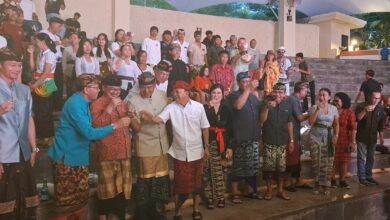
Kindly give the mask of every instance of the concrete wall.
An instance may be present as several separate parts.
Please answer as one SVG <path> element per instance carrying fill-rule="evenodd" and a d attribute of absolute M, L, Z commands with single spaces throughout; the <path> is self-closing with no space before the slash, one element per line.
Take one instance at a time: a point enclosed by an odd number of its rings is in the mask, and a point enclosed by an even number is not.
<path fill-rule="evenodd" d="M 303 24 L 297 24 L 296 27 L 296 52 L 303 52 L 304 56 L 309 57 L 319 57 L 320 53 L 320 44 L 319 40 L 320 36 L 320 30 L 318 26 L 317 25 Z"/>
<path fill-rule="evenodd" d="M 60 11 L 62 19 L 71 18 L 75 12 L 79 12 L 81 15 L 80 21 L 82 30 L 86 31 L 89 37 L 97 36 L 99 33 L 103 32 L 107 34 L 109 38 L 112 38 L 113 33 L 113 29 L 114 17 L 112 16 L 114 3 L 113 0 L 84 0 L 80 1 L 72 0 L 65 0 L 66 10 Z M 35 1 L 37 13 L 41 22 L 46 29 L 48 25 L 46 18 L 44 10 L 45 0 L 33 0 Z M 125 0 L 115 0 L 118 1 L 129 1 Z"/>
<path fill-rule="evenodd" d="M 361 84 L 365 79 L 365 71 L 372 68 L 375 72 L 375 79 L 384 84 L 384 92 L 386 95 L 390 95 L 390 67 L 389 62 L 383 61 L 361 60 L 348 60 L 317 58 L 308 58 L 307 61 L 315 77 L 316 87 L 316 95 L 319 89 L 325 87 L 330 89 L 334 95 L 335 92 L 345 92 L 350 96 L 353 101 L 356 97 Z M 290 79 L 295 82 L 300 81 L 300 74 L 293 74 Z M 361 101 L 364 100 L 362 96 Z"/>
<path fill-rule="evenodd" d="M 258 48 L 264 53 L 270 49 L 276 49 L 277 41 L 277 25 L 275 22 L 230 18 L 189 13 L 159 9 L 130 5 L 127 0 L 116 0 L 115 2 L 110 0 L 84 0 L 75 4 L 76 1 L 67 1 L 66 3 L 66 9 L 61 12 L 61 16 L 65 19 L 73 16 L 76 11 L 81 13 L 80 22 L 83 30 L 87 32 L 89 37 L 93 37 L 102 32 L 107 33 L 109 38 L 113 39 L 113 34 L 115 29 L 120 27 L 135 33 L 134 41 L 140 43 L 143 39 L 149 35 L 149 30 L 150 26 L 154 25 L 159 27 L 161 34 L 164 29 L 171 30 L 181 28 L 185 29 L 187 34 L 187 41 L 193 42 L 193 33 L 197 27 L 201 27 L 204 33 L 208 28 L 221 35 L 224 41 L 232 34 L 245 37 L 249 39 L 255 38 L 258 43 Z M 315 25 L 309 25 L 297 24 L 296 29 L 296 51 L 302 52 L 308 57 L 319 57 L 319 28 Z M 46 29 L 47 26 L 44 10 L 45 0 L 35 0 L 38 16 Z"/>

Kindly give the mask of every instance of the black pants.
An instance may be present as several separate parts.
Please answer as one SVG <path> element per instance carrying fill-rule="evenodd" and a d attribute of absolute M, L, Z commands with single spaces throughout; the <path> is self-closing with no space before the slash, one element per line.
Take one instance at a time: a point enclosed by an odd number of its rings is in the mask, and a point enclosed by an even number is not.
<path fill-rule="evenodd" d="M 125 219 L 126 209 L 126 205 L 127 201 L 124 197 L 123 193 L 119 194 L 115 197 L 110 199 L 100 200 L 98 200 L 98 209 L 99 215 L 104 215 L 108 216 L 110 214 L 115 214 L 118 219 L 123 220 Z"/>
<path fill-rule="evenodd" d="M 0 180 L 0 207 L 3 207 L 0 210 L 0 220 L 28 219 L 29 220 L 36 219 L 36 209 L 39 203 L 38 198 L 35 180 L 34 173 L 33 169 L 29 161 L 24 161 L 22 158 L 21 162 L 17 163 L 3 164 L 4 172 Z M 16 202 L 13 206 L 8 204 L 12 202 Z"/>
<path fill-rule="evenodd" d="M 37 138 L 44 138 L 53 137 L 54 135 L 54 124 L 52 112 L 53 112 L 53 98 L 52 96 L 46 97 L 41 97 L 35 94 L 33 94 L 33 108 L 36 131 L 36 134 Z"/>
<path fill-rule="evenodd" d="M 57 91 L 53 93 L 52 97 L 54 102 L 54 110 L 60 111 L 62 109 L 63 101 L 63 83 L 64 85 L 63 78 L 63 71 L 61 62 L 56 64 L 55 76 L 54 80 L 58 90 Z"/>
<path fill-rule="evenodd" d="M 315 89 L 315 81 L 313 80 L 314 81 L 310 81 L 309 84 L 310 96 L 311 102 L 311 106 L 315 105 L 316 100 Z M 305 112 L 309 110 L 308 98 L 309 94 L 305 97 L 303 104 L 303 112 Z"/>

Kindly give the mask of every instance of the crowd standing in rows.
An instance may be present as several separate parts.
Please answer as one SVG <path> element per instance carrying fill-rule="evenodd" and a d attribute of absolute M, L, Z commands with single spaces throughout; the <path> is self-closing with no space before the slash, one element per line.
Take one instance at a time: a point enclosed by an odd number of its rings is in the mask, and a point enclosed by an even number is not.
<path fill-rule="evenodd" d="M 351 109 L 351 99 L 343 92 L 335 93 L 333 100 L 329 88 L 321 88 L 316 99 L 314 76 L 302 53 L 296 53 L 295 64 L 285 56 L 286 49 L 282 46 L 275 52 L 269 49 L 263 59 L 254 39 L 248 40 L 231 35 L 224 48 L 222 38 L 208 29 L 202 42 L 202 31 L 195 30 L 193 43 L 187 42 L 185 29 L 163 31 L 162 40 L 158 39 L 159 29 L 155 26 L 150 27 L 150 36 L 146 37 L 139 48 L 132 41 L 133 33 L 119 28 L 114 34 L 115 40 L 110 44 L 106 33 L 101 33 L 94 39 L 88 39 L 80 29 L 79 12 L 65 21 L 60 18 L 59 11 L 65 9 L 64 0 L 46 1 L 48 29 L 42 31 L 34 18 L 33 7 L 28 1 L 6 1 L 0 7 L 2 34 L 9 34 L 7 45 L 0 52 L 0 133 L 5 141 L 0 141 L 0 219 L 14 219 L 35 218 L 38 199 L 32 168 L 38 151 L 37 144 L 50 146 L 48 153 L 53 162 L 54 197 L 56 205 L 56 219 L 68 219 L 72 216 L 84 217 L 89 196 L 90 145 L 94 140 L 98 183 L 97 191 L 99 219 L 108 219 L 113 215 L 120 219 L 125 219 L 126 205 L 132 194 L 133 182 L 131 160 L 136 160 L 136 182 L 135 187 L 136 219 L 166 219 L 162 208 L 171 198 L 169 166 L 171 160 L 174 172 L 173 183 L 176 220 L 182 219 L 180 209 L 190 194 L 194 198 L 192 219 L 203 219 L 199 207 L 202 196 L 208 209 L 225 208 L 226 175 L 232 185 L 231 203 L 242 204 L 241 197 L 270 200 L 274 197 L 272 185 L 276 183 L 277 197 L 284 200 L 292 199 L 285 191 L 295 192 L 299 188 L 313 188 L 300 179 L 301 123 L 307 121 L 311 126 L 309 141 L 315 177 L 313 195 L 330 195 L 329 187 L 349 188 L 346 178 L 352 151 L 358 150 L 358 175 L 361 185 L 378 184 L 372 177 L 372 171 L 377 134 L 383 146 L 383 132 L 388 114 L 380 103 L 382 98 L 380 84 L 373 79 L 375 72 L 369 69 L 356 101 L 364 94 L 365 102 L 357 107 L 355 112 Z M 301 74 L 301 81 L 296 83 L 290 96 L 290 74 Z M 260 172 L 268 188 L 262 195 L 257 189 Z M 60 125 L 54 130 L 53 113 L 61 109 Z M 242 180 L 248 185 L 245 191 L 238 187 Z M 232 166 L 227 176 L 226 166 Z M 335 182 L 338 174 L 341 181 Z"/>

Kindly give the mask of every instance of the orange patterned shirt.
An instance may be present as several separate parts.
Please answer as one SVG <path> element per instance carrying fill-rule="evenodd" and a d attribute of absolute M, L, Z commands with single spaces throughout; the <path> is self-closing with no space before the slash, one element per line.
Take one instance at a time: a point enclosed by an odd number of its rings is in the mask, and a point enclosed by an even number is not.
<path fill-rule="evenodd" d="M 96 149 L 98 157 L 98 160 L 102 161 L 121 160 L 125 159 L 129 159 L 131 155 L 131 135 L 128 126 L 123 128 L 117 129 L 110 135 L 98 141 Z M 127 116 L 128 106 L 123 102 L 119 105 L 110 113 L 107 112 L 106 109 L 109 104 L 111 99 L 104 95 L 98 99 L 91 104 L 91 109 L 93 124 L 94 127 L 101 127 L 109 125 L 116 122 L 121 118 Z"/>

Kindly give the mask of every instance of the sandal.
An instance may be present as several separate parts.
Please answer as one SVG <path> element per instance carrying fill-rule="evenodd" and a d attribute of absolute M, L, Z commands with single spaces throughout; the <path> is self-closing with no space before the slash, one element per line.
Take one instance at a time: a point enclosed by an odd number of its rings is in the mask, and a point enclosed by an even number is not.
<path fill-rule="evenodd" d="M 218 202 L 218 203 L 217 207 L 220 208 L 224 208 L 225 206 L 225 199 L 220 199 Z"/>
<path fill-rule="evenodd" d="M 231 202 L 235 204 L 242 204 L 242 200 L 241 200 L 239 195 L 233 195 Z"/>
<path fill-rule="evenodd" d="M 273 191 L 266 191 L 265 195 L 264 196 L 264 200 L 272 200 L 273 195 L 272 192 Z"/>
<path fill-rule="evenodd" d="M 244 196 L 251 199 L 261 200 L 265 199 L 259 194 L 255 192 L 251 193 Z"/>
<path fill-rule="evenodd" d="M 201 220 L 203 217 L 200 211 L 194 211 L 192 214 L 192 216 L 193 220 Z"/>
<path fill-rule="evenodd" d="M 278 197 L 284 200 L 290 200 L 292 199 L 283 192 L 280 192 L 277 194 L 277 198 Z"/>
<path fill-rule="evenodd" d="M 210 198 L 207 202 L 207 209 L 210 209 L 211 210 L 215 208 L 214 203 L 213 205 L 213 200 L 211 199 Z"/>

